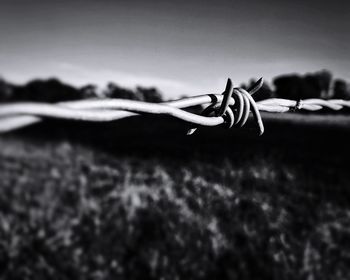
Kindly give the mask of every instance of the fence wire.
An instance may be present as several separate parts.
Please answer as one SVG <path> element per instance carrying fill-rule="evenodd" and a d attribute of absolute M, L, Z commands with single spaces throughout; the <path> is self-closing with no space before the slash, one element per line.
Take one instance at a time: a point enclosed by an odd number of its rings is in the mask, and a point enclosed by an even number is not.
<path fill-rule="evenodd" d="M 233 87 L 230 79 L 228 79 L 225 90 L 222 94 L 208 94 L 185 98 L 178 100 L 159 103 L 149 103 L 145 102 L 121 99 L 91 99 L 75 101 L 63 102 L 52 104 L 28 102 L 16 103 L 5 103 L 0 106 L 0 133 L 11 131 L 40 122 L 46 118 L 53 118 L 79 121 L 102 122 L 109 122 L 137 115 L 168 115 L 188 123 L 192 124 L 193 127 L 188 131 L 188 134 L 193 134 L 198 126 L 217 126 L 223 124 L 230 128 L 234 126 L 243 127 L 246 123 L 251 112 L 252 113 L 260 135 L 264 133 L 264 127 L 260 112 L 281 113 L 299 110 L 316 111 L 325 108 L 333 110 L 339 110 L 345 107 L 350 108 L 350 101 L 336 99 L 328 100 L 316 99 L 294 100 L 275 98 L 268 99 L 256 102 L 251 96 L 258 91 L 264 82 L 261 77 L 252 87 L 247 90 L 237 87 Z M 205 109 L 199 114 L 193 113 L 185 110 L 186 108 L 202 105 Z"/>

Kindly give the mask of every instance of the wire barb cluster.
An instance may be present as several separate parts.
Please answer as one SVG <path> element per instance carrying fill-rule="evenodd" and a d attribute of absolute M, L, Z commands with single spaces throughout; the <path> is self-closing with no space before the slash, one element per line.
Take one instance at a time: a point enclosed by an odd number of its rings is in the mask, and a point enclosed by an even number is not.
<path fill-rule="evenodd" d="M 228 78 L 224 92 L 221 94 L 208 94 L 184 98 L 179 100 L 157 103 L 150 103 L 130 100 L 116 99 L 91 99 L 58 103 L 53 104 L 26 102 L 20 103 L 4 103 L 0 105 L 0 133 L 2 133 L 14 130 L 37 123 L 47 118 L 54 118 L 79 121 L 102 122 L 114 121 L 132 116 L 149 114 L 156 115 L 168 115 L 191 124 L 192 128 L 188 130 L 188 134 L 193 134 L 199 126 L 213 126 L 224 125 L 229 128 L 234 126 L 243 127 L 246 123 L 251 112 L 252 113 L 260 135 L 264 133 L 264 127 L 260 112 L 280 113 L 299 110 L 317 111 L 325 108 L 333 110 L 339 110 L 345 107 L 350 108 L 350 101 L 337 99 L 329 100 L 315 99 L 297 100 L 299 101 L 275 98 L 268 99 L 256 102 L 252 97 L 261 87 L 263 83 L 262 77 L 250 88 L 246 90 L 238 87 L 233 87 L 231 80 Z M 199 105 L 205 107 L 201 114 L 192 113 L 184 109 Z"/>
<path fill-rule="evenodd" d="M 259 110 L 255 101 L 251 96 L 260 89 L 263 83 L 263 79 L 261 77 L 253 86 L 246 91 L 245 89 L 237 87 L 233 88 L 231 79 L 228 79 L 226 85 L 224 92 L 222 93 L 223 99 L 221 103 L 220 103 L 215 99 L 215 95 L 212 96 L 212 103 L 207 107 L 203 110 L 202 115 L 206 116 L 210 116 L 212 115 L 223 118 L 228 128 L 230 128 L 233 126 L 243 127 L 246 123 L 248 119 L 250 112 L 252 112 L 259 129 L 259 135 L 262 135 L 264 131 L 264 128 L 261 116 Z M 197 129 L 197 127 L 193 127 L 186 133 L 189 135 L 193 134 Z"/>

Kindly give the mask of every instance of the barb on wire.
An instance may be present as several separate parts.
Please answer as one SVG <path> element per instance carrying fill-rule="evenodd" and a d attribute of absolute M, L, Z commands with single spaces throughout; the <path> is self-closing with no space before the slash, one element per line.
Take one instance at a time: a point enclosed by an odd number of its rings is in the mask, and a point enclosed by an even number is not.
<path fill-rule="evenodd" d="M 234 126 L 243 127 L 246 123 L 251 112 L 258 128 L 259 135 L 263 134 L 264 127 L 260 112 L 281 113 L 290 111 L 301 110 L 316 111 L 325 108 L 333 110 L 339 110 L 345 107 L 350 108 L 350 101 L 337 99 L 329 100 L 315 99 L 297 100 L 299 101 L 275 98 L 268 99 L 257 102 L 253 99 L 252 95 L 259 91 L 263 83 L 263 79 L 261 78 L 247 90 L 237 87 L 233 87 L 232 81 L 228 78 L 224 92 L 221 94 L 207 94 L 185 98 L 178 100 L 159 103 L 149 103 L 137 101 L 121 99 L 92 99 L 57 103 L 51 104 L 27 102 L 19 103 L 4 103 L 0 105 L 0 133 L 14 130 L 37 123 L 47 118 L 55 118 L 80 121 L 101 122 L 113 121 L 132 116 L 149 114 L 158 115 L 168 115 L 194 125 L 187 133 L 192 135 L 199 126 L 213 126 L 224 125 L 229 128 Z M 205 107 L 200 115 L 184 110 L 187 108 L 200 105 Z"/>
<path fill-rule="evenodd" d="M 234 88 L 233 87 L 231 79 L 228 79 L 226 85 L 224 92 L 222 93 L 223 99 L 220 105 L 213 103 L 203 110 L 202 115 L 206 116 L 210 116 L 212 114 L 223 117 L 228 128 L 230 128 L 234 125 L 241 127 L 245 125 L 248 119 L 250 111 L 250 108 L 252 108 L 252 112 L 255 119 L 258 125 L 259 135 L 262 135 L 264 131 L 263 123 L 258 109 L 255 100 L 250 96 L 260 89 L 263 83 L 263 79 L 261 77 L 252 87 L 248 89 L 248 91 L 238 87 Z M 189 135 L 193 134 L 197 129 L 196 127 L 190 129 L 187 133 Z"/>
<path fill-rule="evenodd" d="M 222 93 L 223 99 L 220 105 L 218 107 L 213 101 L 213 103 L 203 110 L 202 115 L 206 116 L 210 116 L 210 114 L 215 113 L 215 116 L 221 117 L 225 118 L 226 114 L 229 116 L 228 123 L 229 121 L 229 127 L 233 126 L 233 121 L 232 122 L 231 118 L 233 119 L 233 114 L 231 108 L 229 108 L 229 105 L 230 99 L 232 95 L 232 83 L 231 79 L 228 79 L 226 85 L 224 92 Z M 187 135 L 192 135 L 197 129 L 197 127 L 192 127 L 194 128 L 189 129 L 187 133 Z"/>

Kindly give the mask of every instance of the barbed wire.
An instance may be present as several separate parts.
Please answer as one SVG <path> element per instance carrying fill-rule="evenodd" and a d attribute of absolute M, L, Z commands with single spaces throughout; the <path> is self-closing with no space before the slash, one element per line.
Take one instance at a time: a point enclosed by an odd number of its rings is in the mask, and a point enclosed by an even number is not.
<path fill-rule="evenodd" d="M 157 103 L 150 103 L 138 101 L 121 99 L 92 99 L 64 102 L 53 104 L 29 102 L 15 103 L 5 103 L 0 106 L 0 133 L 7 132 L 40 122 L 46 118 L 53 118 L 79 121 L 102 122 L 109 122 L 137 115 L 168 115 L 193 125 L 187 134 L 193 134 L 199 126 L 216 126 L 224 124 L 229 128 L 234 126 L 243 127 L 246 123 L 250 113 L 252 113 L 260 135 L 264 133 L 264 127 L 260 112 L 281 113 L 299 110 L 316 111 L 325 108 L 333 110 L 339 110 L 345 107 L 350 108 L 350 101 L 337 99 L 327 100 L 318 99 L 292 100 L 276 98 L 272 98 L 256 102 L 252 97 L 261 87 L 263 83 L 262 77 L 253 86 L 246 90 L 238 87 L 233 87 L 231 80 L 228 78 L 224 92 L 221 94 L 208 94 L 184 98 L 179 100 Z M 205 107 L 201 114 L 192 113 L 184 109 L 200 105 Z"/>

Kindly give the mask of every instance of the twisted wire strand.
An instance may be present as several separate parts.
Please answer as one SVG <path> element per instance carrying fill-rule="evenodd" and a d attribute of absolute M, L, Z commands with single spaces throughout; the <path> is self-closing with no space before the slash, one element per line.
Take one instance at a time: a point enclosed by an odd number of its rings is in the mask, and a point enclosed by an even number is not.
<path fill-rule="evenodd" d="M 139 101 L 116 99 L 94 99 L 64 102 L 53 104 L 27 102 L 19 103 L 9 103 L 0 105 L 0 133 L 10 131 L 34 124 L 39 122 L 46 118 L 54 118 L 81 121 L 104 122 L 113 121 L 132 116 L 148 114 L 163 115 L 169 115 L 194 125 L 188 132 L 188 134 L 193 134 L 199 126 L 215 126 L 224 124 L 229 128 L 233 126 L 243 127 L 246 123 L 251 112 L 258 127 L 260 136 L 264 131 L 264 127 L 260 112 L 280 113 L 298 110 L 316 111 L 325 108 L 333 110 L 340 110 L 344 108 L 350 108 L 350 100 L 343 100 L 339 99 L 327 100 L 318 99 L 292 100 L 276 98 L 267 99 L 257 102 L 253 99 L 252 95 L 258 92 L 263 83 L 262 77 L 252 87 L 247 90 L 240 88 L 233 88 L 231 80 L 228 79 L 224 92 L 221 94 L 208 94 L 185 98 L 178 100 L 159 103 L 148 103 Z M 189 112 L 184 109 L 199 105 L 206 106 L 201 114 L 197 114 Z"/>
<path fill-rule="evenodd" d="M 75 120 L 100 122 L 113 121 L 132 116 L 144 113 L 149 114 L 165 114 L 173 116 L 188 122 L 206 126 L 215 126 L 224 123 L 223 117 L 211 117 L 209 118 L 178 109 L 185 108 L 203 104 L 210 104 L 212 101 L 212 96 L 206 95 L 193 97 L 174 101 L 166 102 L 160 104 L 148 103 L 137 101 L 116 99 L 90 100 L 63 102 L 57 104 L 33 103 L 29 102 L 0 105 L 0 132 L 6 132 L 39 122 L 45 117 Z M 217 94 L 215 102 L 222 102 L 223 97 Z"/>

